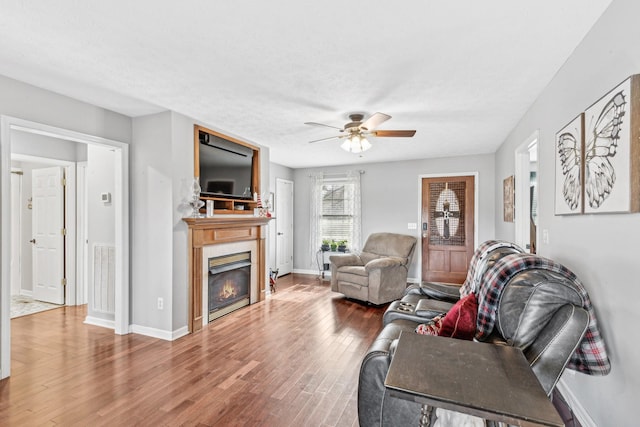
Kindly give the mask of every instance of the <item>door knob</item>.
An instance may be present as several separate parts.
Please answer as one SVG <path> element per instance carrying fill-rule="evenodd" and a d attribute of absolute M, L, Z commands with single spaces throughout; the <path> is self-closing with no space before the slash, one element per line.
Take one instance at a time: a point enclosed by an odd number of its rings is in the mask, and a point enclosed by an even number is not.
<path fill-rule="evenodd" d="M 285 233 L 279 232 L 278 231 L 277 235 L 282 235 Z"/>
<path fill-rule="evenodd" d="M 30 242 L 34 244 L 36 243 L 36 239 L 34 238 L 35 239 L 31 239 Z"/>

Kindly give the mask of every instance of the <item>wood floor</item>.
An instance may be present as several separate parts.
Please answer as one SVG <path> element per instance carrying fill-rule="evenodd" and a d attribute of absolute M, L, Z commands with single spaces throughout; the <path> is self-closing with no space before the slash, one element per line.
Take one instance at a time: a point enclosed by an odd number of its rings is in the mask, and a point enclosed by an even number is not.
<path fill-rule="evenodd" d="M 65 307 L 12 320 L 12 376 L 0 382 L 0 425 L 23 426 L 132 426 L 357 426 L 357 378 L 362 357 L 379 330 L 384 307 L 369 307 L 330 291 L 328 283 L 307 275 L 290 275 L 279 279 L 277 292 L 265 301 L 232 313 L 210 324 L 200 332 L 170 342 L 133 334 L 118 337 L 111 330 L 83 324 L 85 308 Z"/>

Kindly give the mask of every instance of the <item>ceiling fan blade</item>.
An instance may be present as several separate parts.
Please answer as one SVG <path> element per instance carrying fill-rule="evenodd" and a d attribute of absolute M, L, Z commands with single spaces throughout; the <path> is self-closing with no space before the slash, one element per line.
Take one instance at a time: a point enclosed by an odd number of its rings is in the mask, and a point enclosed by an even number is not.
<path fill-rule="evenodd" d="M 303 124 L 307 125 L 323 127 L 327 127 L 339 130 L 341 132 L 345 131 L 343 130 L 345 129 L 341 128 L 330 125 L 314 122 L 306 122 Z"/>
<path fill-rule="evenodd" d="M 318 139 L 310 141 L 308 142 L 311 143 L 312 143 L 324 141 L 334 139 L 340 139 L 345 137 L 344 135 L 340 135 L 338 136 L 334 136 Z"/>
<path fill-rule="evenodd" d="M 379 130 L 377 131 L 372 132 L 373 135 L 377 137 L 412 137 L 416 134 L 416 130 Z"/>
<path fill-rule="evenodd" d="M 388 120 L 391 119 L 391 116 L 379 112 L 377 112 L 363 122 L 360 126 L 361 129 L 366 130 L 372 130 L 378 127 L 379 125 Z"/>

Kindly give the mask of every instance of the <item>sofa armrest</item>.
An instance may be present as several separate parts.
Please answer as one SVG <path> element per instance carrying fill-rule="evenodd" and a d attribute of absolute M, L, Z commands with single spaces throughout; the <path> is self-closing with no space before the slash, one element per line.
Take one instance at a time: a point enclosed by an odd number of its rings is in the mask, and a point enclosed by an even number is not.
<path fill-rule="evenodd" d="M 349 254 L 347 255 L 334 255 L 329 257 L 332 264 L 337 268 L 344 266 L 350 266 L 354 265 L 357 266 L 362 266 L 363 264 L 359 256 L 354 254 Z"/>
<path fill-rule="evenodd" d="M 405 292 L 405 295 L 414 294 L 426 296 L 433 299 L 450 302 L 457 302 L 460 298 L 460 289 L 461 285 L 439 282 L 421 282 L 423 283 L 410 285 Z"/>
<path fill-rule="evenodd" d="M 391 267 L 404 265 L 405 260 L 403 258 L 395 257 L 383 257 L 372 260 L 365 265 L 365 269 L 368 273 L 376 269 L 381 269 Z"/>
<path fill-rule="evenodd" d="M 393 342 L 397 340 L 402 331 L 413 332 L 419 323 L 406 320 L 396 320 L 383 328 L 367 351 L 361 364 L 358 385 L 358 417 L 360 426 L 381 426 L 381 411 L 386 391 L 384 381 L 390 364 Z M 420 406 L 415 404 L 416 408 L 415 413 L 420 414 Z M 396 403 L 402 405 L 405 401 L 398 398 Z"/>

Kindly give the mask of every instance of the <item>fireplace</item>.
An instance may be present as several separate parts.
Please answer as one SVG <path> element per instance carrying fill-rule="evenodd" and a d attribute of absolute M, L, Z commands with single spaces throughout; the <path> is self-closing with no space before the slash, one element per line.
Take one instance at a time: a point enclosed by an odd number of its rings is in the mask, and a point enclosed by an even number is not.
<path fill-rule="evenodd" d="M 212 257 L 208 258 L 208 320 L 209 322 L 234 310 L 250 304 L 251 282 L 251 251 L 243 252 Z"/>
<path fill-rule="evenodd" d="M 265 287 L 267 274 L 265 258 L 266 250 L 265 246 L 266 226 L 271 218 L 249 216 L 221 215 L 211 218 L 183 218 L 188 226 L 189 265 L 188 328 L 190 333 L 200 330 L 210 322 L 208 313 L 209 295 L 209 259 L 222 256 L 247 252 L 251 252 L 250 282 L 248 296 L 249 304 L 253 304 L 263 300 L 266 292 Z M 237 306 L 243 306 L 247 303 L 245 298 L 217 310 L 216 314 L 221 316 L 232 311 Z"/>

